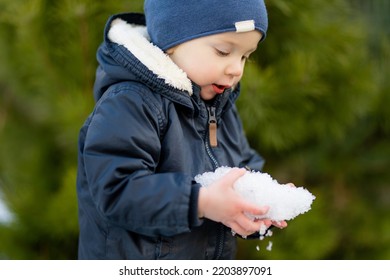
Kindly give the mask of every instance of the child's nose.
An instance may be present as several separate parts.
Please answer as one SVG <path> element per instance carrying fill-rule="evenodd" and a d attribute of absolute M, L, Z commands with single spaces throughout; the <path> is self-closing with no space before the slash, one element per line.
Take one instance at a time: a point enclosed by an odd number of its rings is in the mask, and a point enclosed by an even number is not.
<path fill-rule="evenodd" d="M 241 60 L 236 59 L 233 61 L 226 67 L 225 72 L 227 75 L 234 76 L 241 76 L 243 72 L 244 64 L 244 62 L 240 59 Z"/>

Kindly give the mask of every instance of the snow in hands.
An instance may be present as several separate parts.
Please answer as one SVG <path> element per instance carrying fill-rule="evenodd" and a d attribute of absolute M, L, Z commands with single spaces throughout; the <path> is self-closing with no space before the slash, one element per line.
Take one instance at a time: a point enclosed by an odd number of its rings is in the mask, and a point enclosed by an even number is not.
<path fill-rule="evenodd" d="M 245 199 L 259 206 L 270 206 L 269 210 L 265 215 L 259 216 L 255 216 L 248 214 L 252 219 L 269 219 L 276 222 L 280 221 L 293 219 L 297 216 L 310 210 L 315 196 L 306 189 L 302 187 L 294 187 L 288 184 L 280 184 L 268 174 L 254 171 L 247 171 L 244 175 L 237 180 L 234 185 L 234 189 Z M 232 168 L 228 167 L 221 167 L 212 172 L 206 172 L 195 177 L 195 180 L 205 188 L 229 172 Z"/>

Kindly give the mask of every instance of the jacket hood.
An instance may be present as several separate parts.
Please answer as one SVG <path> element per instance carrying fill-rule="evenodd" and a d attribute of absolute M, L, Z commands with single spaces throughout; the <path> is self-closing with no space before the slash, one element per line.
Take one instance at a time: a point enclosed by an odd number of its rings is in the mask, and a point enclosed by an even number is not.
<path fill-rule="evenodd" d="M 177 66 L 163 51 L 151 43 L 146 29 L 144 16 L 141 14 L 118 14 L 110 18 L 107 23 L 105 28 L 103 44 L 98 48 L 97 57 L 99 64 L 96 74 L 96 79 L 94 87 L 94 96 L 96 101 L 99 100 L 107 88 L 111 85 L 119 82 L 132 80 L 144 83 L 153 90 L 170 95 L 178 95 L 179 99 L 191 96 L 193 92 L 193 84 L 184 71 Z"/>

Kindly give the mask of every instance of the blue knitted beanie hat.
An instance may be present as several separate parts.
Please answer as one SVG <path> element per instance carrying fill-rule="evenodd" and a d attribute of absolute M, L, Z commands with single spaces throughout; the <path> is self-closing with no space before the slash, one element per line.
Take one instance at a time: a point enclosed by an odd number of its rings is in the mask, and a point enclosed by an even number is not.
<path fill-rule="evenodd" d="M 244 32 L 254 30 L 259 30 L 262 34 L 262 41 L 265 38 L 268 26 L 268 18 L 264 0 L 145 0 L 144 7 L 147 28 L 152 42 L 164 51 L 172 47 L 190 40 L 201 37 L 230 31 L 239 32 Z"/>

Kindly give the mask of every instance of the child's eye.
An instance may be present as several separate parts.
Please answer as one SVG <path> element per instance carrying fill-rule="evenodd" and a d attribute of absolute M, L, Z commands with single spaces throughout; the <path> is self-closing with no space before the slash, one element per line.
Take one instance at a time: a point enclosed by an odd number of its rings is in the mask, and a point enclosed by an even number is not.
<path fill-rule="evenodd" d="M 229 53 L 218 49 L 216 49 L 217 54 L 220 56 L 225 57 L 229 55 Z"/>

